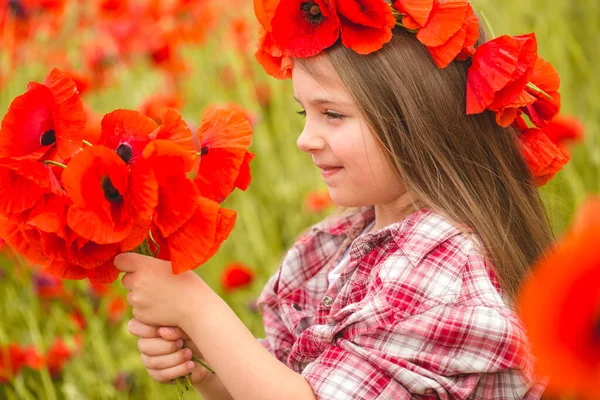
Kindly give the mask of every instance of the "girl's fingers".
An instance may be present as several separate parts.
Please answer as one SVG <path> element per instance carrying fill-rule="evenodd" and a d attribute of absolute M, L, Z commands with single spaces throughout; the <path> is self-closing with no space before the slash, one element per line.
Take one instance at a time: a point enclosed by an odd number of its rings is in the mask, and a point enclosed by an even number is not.
<path fill-rule="evenodd" d="M 128 330 L 130 334 L 143 338 L 158 338 L 159 336 L 157 327 L 148 325 L 143 323 L 137 319 L 133 317 L 128 323 Z"/>
<path fill-rule="evenodd" d="M 183 364 L 191 359 L 192 355 L 192 351 L 189 349 L 182 349 L 174 353 L 164 355 L 154 356 L 149 356 L 145 354 L 141 354 L 142 361 L 144 365 L 148 370 L 152 369 L 157 370 L 167 369 L 178 365 Z"/>
<path fill-rule="evenodd" d="M 149 356 L 153 356 L 164 355 L 176 352 L 183 347 L 183 340 L 171 341 L 165 340 L 161 338 L 140 338 L 138 342 L 138 347 L 141 353 Z"/>
<path fill-rule="evenodd" d="M 170 381 L 179 377 L 187 375 L 193 370 L 195 366 L 192 361 L 188 361 L 179 365 L 168 368 L 162 369 L 148 369 L 148 372 L 151 377 L 158 382 L 163 383 L 170 383 Z"/>
<path fill-rule="evenodd" d="M 185 332 L 178 327 L 160 327 L 157 331 L 158 335 L 167 340 L 176 340 L 180 339 L 189 340 L 189 338 Z"/>

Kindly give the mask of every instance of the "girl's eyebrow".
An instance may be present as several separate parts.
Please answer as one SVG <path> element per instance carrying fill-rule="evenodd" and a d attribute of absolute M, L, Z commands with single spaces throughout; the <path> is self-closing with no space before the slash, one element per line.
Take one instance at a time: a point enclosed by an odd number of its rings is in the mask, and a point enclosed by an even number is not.
<path fill-rule="evenodd" d="M 336 105 L 349 106 L 349 104 L 342 102 L 336 102 L 329 99 L 321 98 L 317 98 L 310 101 L 309 102 L 310 104 L 319 105 L 327 104 Z M 297 99 L 294 95 L 294 100 L 300 104 L 301 106 L 302 104 L 299 99 Z"/>

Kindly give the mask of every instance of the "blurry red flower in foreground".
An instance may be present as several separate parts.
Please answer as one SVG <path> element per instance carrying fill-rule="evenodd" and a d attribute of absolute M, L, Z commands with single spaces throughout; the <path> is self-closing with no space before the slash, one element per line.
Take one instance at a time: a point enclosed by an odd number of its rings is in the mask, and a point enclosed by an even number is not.
<path fill-rule="evenodd" d="M 177 94 L 158 94 L 146 98 L 139 108 L 141 113 L 154 120 L 156 123 L 161 124 L 163 115 L 166 110 L 169 109 L 180 110 L 183 104 L 183 100 Z"/>
<path fill-rule="evenodd" d="M 66 292 L 62 281 L 58 278 L 42 271 L 37 271 L 33 276 L 34 288 L 37 295 L 40 299 L 46 300 L 59 299 L 65 297 L 67 293 Z"/>
<path fill-rule="evenodd" d="M 312 191 L 307 194 L 305 201 L 305 206 L 309 212 L 314 213 L 319 213 L 330 207 L 334 204 L 329 194 L 329 190 L 323 190 L 319 191 Z"/>
<path fill-rule="evenodd" d="M 13 343 L 6 347 L 0 347 L 0 383 L 7 383 L 16 376 L 20 372 L 22 368 L 26 366 L 33 369 L 39 369 L 43 363 L 43 359 L 34 347 L 22 348 L 19 344 Z"/>
<path fill-rule="evenodd" d="M 255 272 L 247 266 L 238 262 L 229 264 L 222 272 L 221 277 L 221 285 L 225 290 L 230 291 L 243 288 L 250 285 L 254 279 Z"/>
<path fill-rule="evenodd" d="M 534 353 L 538 362 L 538 372 L 542 375 L 549 377 L 548 394 L 561 394 L 577 395 L 585 399 L 600 399 L 600 315 L 600 198 L 596 197 L 588 200 L 580 210 L 569 232 L 534 265 L 533 272 L 523 283 L 518 300 L 520 315 L 527 329 Z"/>

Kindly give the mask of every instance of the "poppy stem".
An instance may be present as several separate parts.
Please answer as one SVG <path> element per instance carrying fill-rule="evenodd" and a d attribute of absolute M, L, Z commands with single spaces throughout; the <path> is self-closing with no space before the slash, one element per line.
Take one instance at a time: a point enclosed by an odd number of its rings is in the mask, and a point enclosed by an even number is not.
<path fill-rule="evenodd" d="M 66 165 L 56 161 L 50 160 L 46 160 L 42 162 L 47 165 L 51 165 L 55 166 L 65 169 L 68 167 Z"/>
<path fill-rule="evenodd" d="M 156 250 L 153 255 L 153 256 L 155 259 L 160 251 L 160 247 L 156 240 L 155 240 L 151 231 L 152 230 L 149 230 L 148 235 L 151 241 L 156 248 Z"/>
<path fill-rule="evenodd" d="M 85 145 L 90 147 L 93 146 L 89 141 L 85 140 L 84 140 L 81 142 Z"/>
<path fill-rule="evenodd" d="M 213 374 L 215 374 L 215 371 L 207 364 L 202 360 L 197 357 L 198 356 L 192 355 L 192 361 L 198 363 L 204 367 Z"/>
<path fill-rule="evenodd" d="M 528 82 L 526 86 L 534 92 L 542 95 L 550 100 L 554 99 L 547 93 L 538 87 L 534 84 L 530 82 Z"/>
<path fill-rule="evenodd" d="M 396 22 L 396 26 L 401 27 L 412 33 L 418 33 L 418 30 L 410 29 L 408 28 L 400 22 Z"/>

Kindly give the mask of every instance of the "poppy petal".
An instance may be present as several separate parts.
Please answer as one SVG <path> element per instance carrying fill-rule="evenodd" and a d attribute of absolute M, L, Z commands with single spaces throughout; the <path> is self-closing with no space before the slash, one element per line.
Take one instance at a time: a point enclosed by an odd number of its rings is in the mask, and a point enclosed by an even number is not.
<path fill-rule="evenodd" d="M 87 278 L 87 270 L 81 267 L 62 261 L 53 260 L 43 269 L 47 272 L 59 278 L 66 279 L 75 280 L 79 280 Z"/>
<path fill-rule="evenodd" d="M 468 15 L 468 11 L 470 6 L 468 0 L 447 0 L 435 4 L 428 21 L 417 33 L 417 38 L 420 42 L 429 47 L 434 47 L 443 45 L 462 28 L 465 21 Z"/>
<path fill-rule="evenodd" d="M 217 220 L 217 224 L 215 236 L 213 243 L 209 252 L 207 256 L 207 259 L 211 258 L 219 249 L 224 240 L 228 238 L 234 226 L 236 221 L 237 215 L 235 211 L 223 208 L 220 208 L 218 213 Z"/>
<path fill-rule="evenodd" d="M 275 11 L 280 1 L 278 0 L 254 0 L 254 8 L 255 14 L 263 29 L 267 31 L 271 31 L 271 21 L 275 13 Z"/>
<path fill-rule="evenodd" d="M 257 50 L 255 53 L 255 58 L 267 73 L 271 76 L 277 79 L 284 79 L 291 78 L 292 69 L 294 64 L 292 59 L 288 56 L 284 54 L 282 50 L 275 44 L 271 33 L 261 29 L 259 36 L 259 45 Z"/>
<path fill-rule="evenodd" d="M 56 134 L 56 140 L 58 155 L 63 159 L 67 159 L 73 156 L 81 148 L 86 122 L 86 114 L 76 86 L 72 79 L 55 68 L 48 75 L 44 83 L 52 92 L 54 100 L 54 119 Z"/>
<path fill-rule="evenodd" d="M 243 191 L 244 191 L 248 188 L 252 178 L 251 173 L 250 166 L 250 162 L 255 158 L 255 154 L 250 152 L 246 152 L 245 156 L 240 168 L 240 172 L 234 184 L 234 186 L 238 188 Z"/>
<path fill-rule="evenodd" d="M 193 216 L 178 230 L 167 238 L 172 265 L 172 273 L 177 274 L 196 268 L 208 260 L 214 242 L 217 226 L 218 211 L 219 209 L 218 203 L 206 198 L 200 198 L 199 204 Z"/>
<path fill-rule="evenodd" d="M 142 175 L 151 170 L 158 184 L 158 202 L 154 212 L 153 221 L 159 228 L 163 236 L 167 237 L 180 227 L 194 214 L 199 196 L 199 191 L 196 185 L 185 174 L 192 168 L 197 156 L 192 152 L 172 142 L 164 140 L 154 140 L 144 150 L 143 156 L 133 168 L 140 170 Z M 142 176 L 139 181 L 146 181 Z"/>
<path fill-rule="evenodd" d="M 108 284 L 114 282 L 118 277 L 121 271 L 116 268 L 112 259 L 104 264 L 98 267 L 91 269 L 86 269 L 88 279 L 93 283 L 99 283 Z"/>
<path fill-rule="evenodd" d="M 187 124 L 176 110 L 169 109 L 162 115 L 162 123 L 155 131 L 150 134 L 150 139 L 169 140 L 181 146 L 190 150 L 194 148 L 192 140 L 192 132 Z"/>
<path fill-rule="evenodd" d="M 396 0 L 393 4 L 395 8 L 405 14 L 409 15 L 418 25 L 422 27 L 426 25 L 434 5 L 438 1 L 434 0 Z M 411 29 L 417 29 L 415 28 L 408 28 Z"/>

